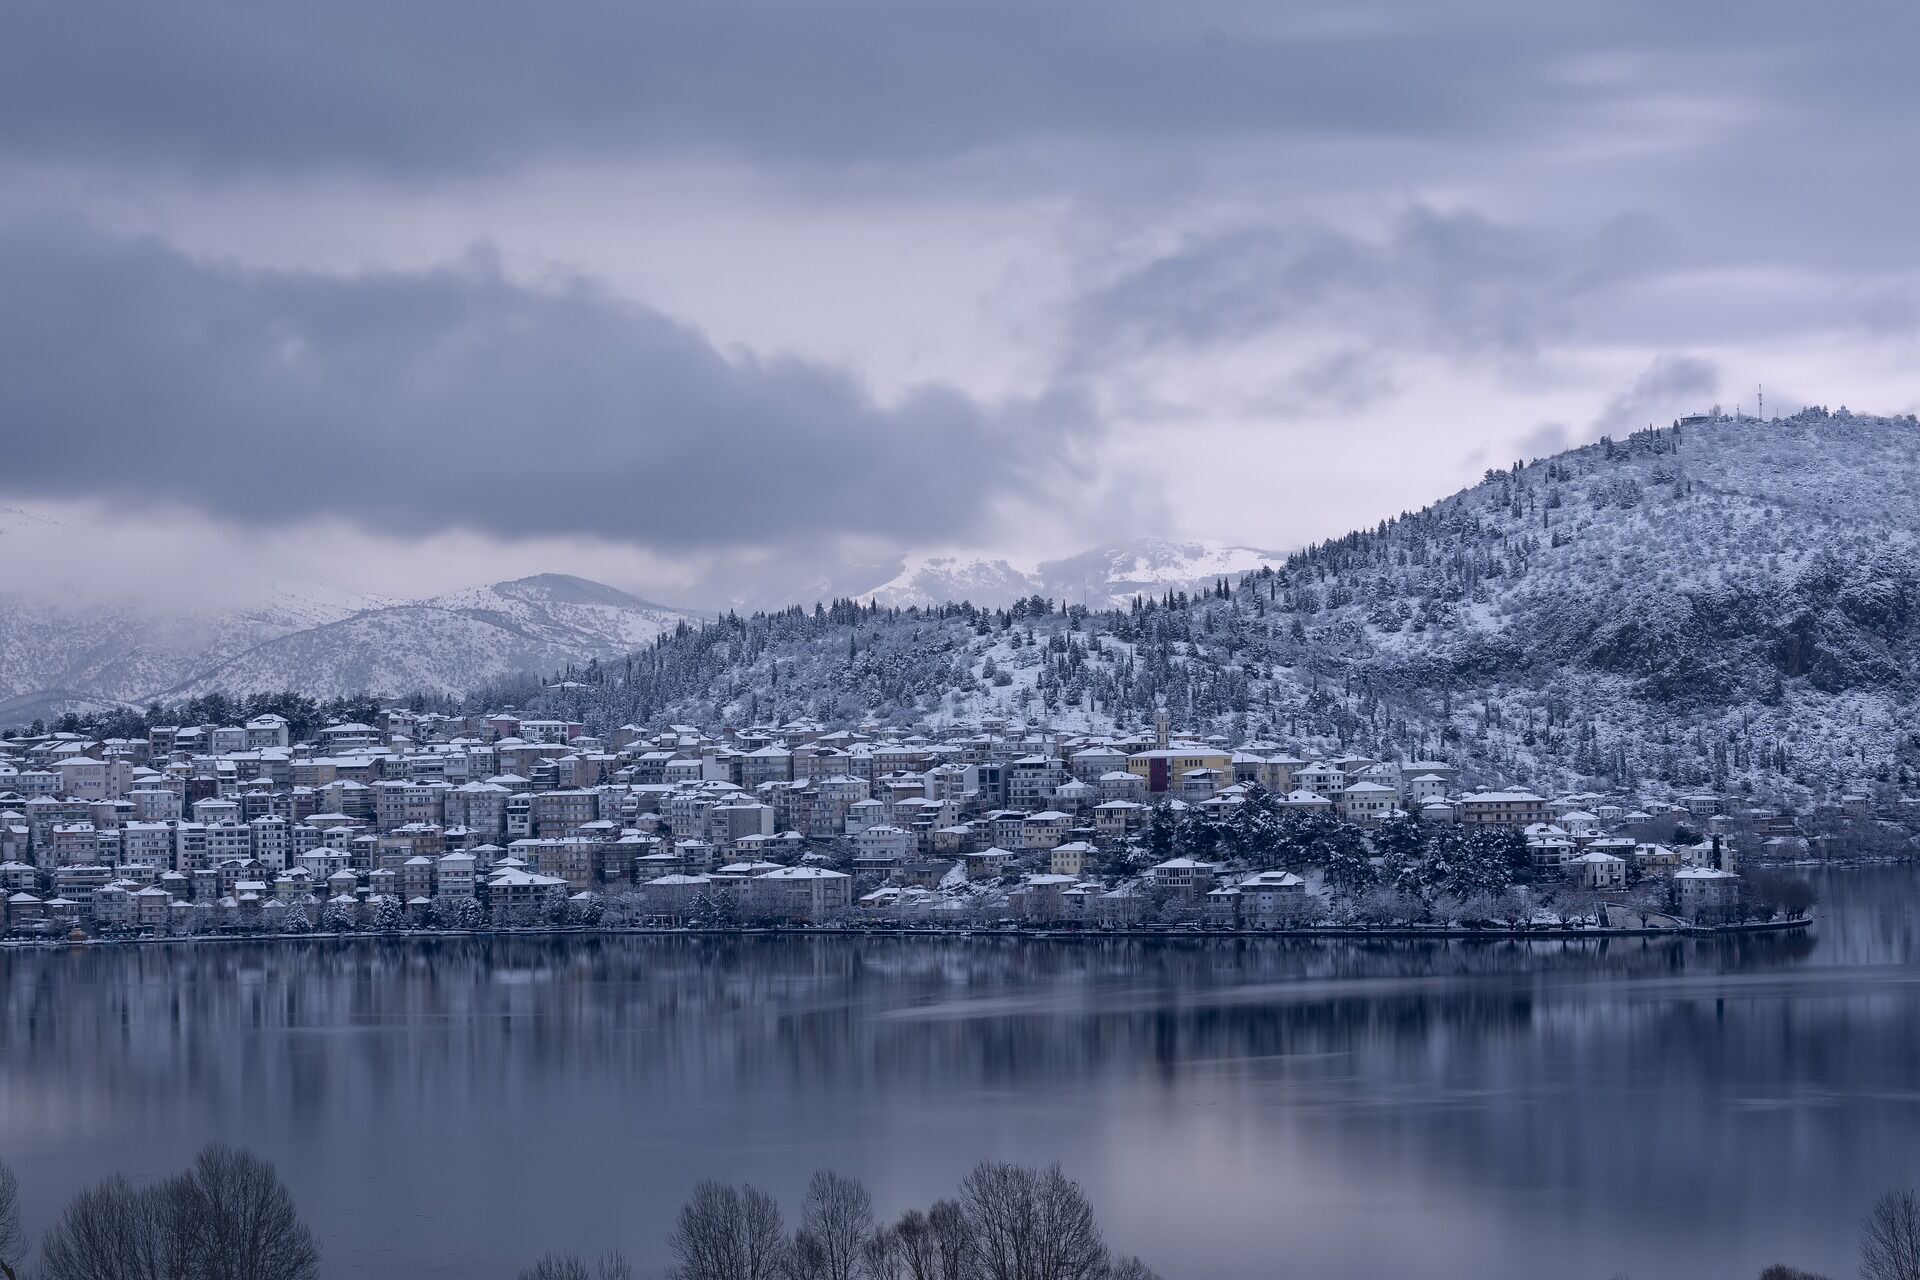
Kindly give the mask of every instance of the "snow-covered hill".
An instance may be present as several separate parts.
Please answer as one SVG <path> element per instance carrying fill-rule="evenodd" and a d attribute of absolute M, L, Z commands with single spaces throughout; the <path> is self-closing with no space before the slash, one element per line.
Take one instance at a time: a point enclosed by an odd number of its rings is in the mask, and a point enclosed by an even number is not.
<path fill-rule="evenodd" d="M 544 696 L 593 721 L 773 722 L 792 717 L 942 721 L 993 712 L 1071 728 L 1140 723 L 1161 696 L 1186 728 L 1385 753 L 1456 758 L 1477 776 L 1554 787 L 1578 781 L 1746 788 L 1760 801 L 1878 781 L 1910 782 L 1920 770 L 1920 422 L 1811 411 L 1781 421 L 1720 418 L 1597 444 L 1500 472 L 1422 511 L 1294 554 L 1216 591 L 1102 613 L 840 605 L 732 620 L 663 639 L 627 674 L 607 669 L 585 689 Z"/>
<path fill-rule="evenodd" d="M 625 722 L 771 723 L 790 718 L 948 722 L 992 713 L 1071 729 L 1141 724 L 1160 698 L 1184 728 L 1319 747 L 1456 759 L 1475 777 L 1555 788 L 1574 783 L 1742 787 L 1762 802 L 1880 781 L 1913 782 L 1920 762 L 1920 422 L 1811 411 L 1784 420 L 1716 419 L 1600 443 L 1501 471 L 1425 509 L 1262 565 L 1259 553 L 1212 547 L 1111 548 L 1047 565 L 922 561 L 889 605 L 843 598 L 823 610 L 800 606 L 679 628 L 683 616 L 579 579 L 538 577 L 418 603 L 369 610 L 260 640 L 147 693 L 471 689 L 467 704 L 545 707 L 606 727 Z M 69 632 L 61 675 L 159 670 L 180 645 L 136 626 L 125 637 L 106 626 Z M 525 678 L 639 647 L 643 661 L 602 664 L 562 691 Z M 0 627 L 0 664 L 32 641 L 30 616 Z M 986 598 L 991 587 L 1015 597 L 1007 607 L 926 603 L 938 596 Z M 1125 601 L 1121 609 L 1082 608 L 1072 579 L 1089 582 L 1088 602 Z"/>

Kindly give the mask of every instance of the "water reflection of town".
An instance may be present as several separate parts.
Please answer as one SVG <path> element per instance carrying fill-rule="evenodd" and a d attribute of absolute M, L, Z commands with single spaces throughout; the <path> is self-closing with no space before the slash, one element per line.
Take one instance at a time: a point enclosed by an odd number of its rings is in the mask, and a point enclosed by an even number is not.
<path fill-rule="evenodd" d="M 909 1079 L 996 1084 L 1142 1068 L 1177 1074 L 1185 1063 L 1392 1050 L 1414 1042 L 1465 1047 L 1523 1035 L 1595 1041 L 1663 1035 L 1701 1016 L 1755 1020 L 1779 981 L 1814 981 L 1822 971 L 1802 967 L 1819 941 L 1790 934 L 1730 940 L 1647 939 L 1521 944 L 1383 942 L 1363 945 L 1121 941 L 1038 944 L 1030 941 L 762 938 L 481 939 L 109 949 L 12 955 L 0 969 L 0 1027 L 11 1069 L 109 1075 L 116 1090 L 212 1090 L 277 1081 L 302 1096 L 328 1090 L 327 1073 L 425 1072 L 486 1087 L 564 1087 L 568 1079 L 606 1070 L 649 1087 L 853 1087 Z M 1796 1017 L 1849 1026 L 1909 1012 L 1905 995 L 1867 989 L 1830 1009 L 1796 1008 Z"/>
<path fill-rule="evenodd" d="M 13 952 L 0 957 L 0 1133 L 69 1148 L 72 1184 L 126 1159 L 141 1134 L 218 1130 L 305 1168 L 318 1216 L 339 1225 L 352 1219 L 361 1137 L 331 1166 L 313 1135 L 382 1133 L 400 1168 L 373 1193 L 398 1205 L 378 1229 L 403 1242 L 421 1231 L 406 1206 L 488 1196 L 500 1149 L 473 1127 L 502 1108 L 566 1118 L 515 1126 L 513 1148 L 536 1165 L 603 1168 L 619 1185 L 535 1197 L 543 1213 L 607 1221 L 644 1202 L 622 1243 L 656 1240 L 688 1176 L 688 1157 L 715 1144 L 714 1172 L 798 1180 L 821 1160 L 911 1181 L 936 1152 L 961 1165 L 995 1150 L 1063 1160 L 1139 1218 L 1151 1241 L 1232 1275 L 1237 1222 L 1279 1222 L 1309 1274 L 1331 1274 L 1363 1245 L 1358 1224 L 1383 1202 L 1459 1224 L 1461 1260 L 1498 1248 L 1566 1250 L 1638 1274 L 1668 1274 L 1693 1255 L 1702 1211 L 1759 1243 L 1849 1239 L 1862 1205 L 1909 1170 L 1920 1067 L 1920 970 L 1911 901 L 1866 877 L 1824 891 L 1844 927 L 1737 939 L 1650 938 L 1576 943 L 1198 941 L 717 937 L 313 941 Z M 496 1248 L 483 1221 L 418 1238 L 420 1249 Z M 1189 1186 L 1169 1209 L 1153 1163 L 1180 1169 Z M 907 1144 L 896 1160 L 858 1138 L 865 1131 Z"/>

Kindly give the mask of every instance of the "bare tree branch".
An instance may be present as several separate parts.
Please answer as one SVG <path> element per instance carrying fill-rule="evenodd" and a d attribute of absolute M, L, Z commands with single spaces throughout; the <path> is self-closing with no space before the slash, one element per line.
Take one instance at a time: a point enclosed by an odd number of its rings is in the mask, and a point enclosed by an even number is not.
<path fill-rule="evenodd" d="M 971 1280 L 978 1274 L 976 1242 L 964 1208 L 956 1201 L 944 1199 L 936 1202 L 928 1212 L 928 1226 L 933 1238 L 933 1258 L 935 1269 L 930 1275 L 930 1280 Z"/>
<path fill-rule="evenodd" d="M 11 1168 L 0 1161 L 0 1267 L 11 1280 L 27 1254 L 27 1241 L 22 1225 L 19 1203 L 18 1180 Z"/>
<path fill-rule="evenodd" d="M 894 1228 L 882 1227 L 872 1233 L 861 1247 L 860 1274 L 864 1280 L 907 1280 L 907 1276 L 901 1242 Z"/>
<path fill-rule="evenodd" d="M 863 1246 L 875 1231 L 871 1197 L 860 1182 L 823 1169 L 812 1176 L 805 1201 L 802 1226 L 796 1234 L 795 1253 L 807 1265 L 801 1280 L 857 1280 Z"/>
<path fill-rule="evenodd" d="M 971 1229 L 980 1273 L 985 1280 L 1103 1280 L 1110 1268 L 1110 1259 L 1091 1206 L 1080 1187 L 1064 1175 L 1057 1163 L 1043 1171 L 1005 1163 L 982 1162 L 967 1177 L 960 1188 L 966 1219 Z"/>
<path fill-rule="evenodd" d="M 271 1164 L 250 1153 L 216 1144 L 202 1150 L 191 1167 L 171 1188 L 178 1230 L 194 1280 L 313 1280 L 318 1271 L 319 1251 L 311 1232 L 300 1220 L 292 1198 Z"/>
<path fill-rule="evenodd" d="M 530 1267 L 522 1269 L 519 1273 L 518 1280 L 594 1280 L 586 1265 L 577 1255 L 548 1253 Z"/>
<path fill-rule="evenodd" d="M 44 1280 L 170 1280 L 188 1273 L 178 1252 L 170 1185 L 138 1189 L 121 1175 L 75 1195 L 43 1240 L 39 1271 Z"/>
<path fill-rule="evenodd" d="M 550 1253 L 519 1273 L 518 1280 L 632 1280 L 632 1265 L 619 1250 L 610 1250 L 599 1258 L 595 1267 L 590 1269 L 578 1255 L 570 1253 L 558 1254 Z"/>
<path fill-rule="evenodd" d="M 1887 1192 L 1877 1200 L 1863 1224 L 1860 1248 L 1862 1280 L 1920 1280 L 1920 1196 L 1913 1190 Z"/>
<path fill-rule="evenodd" d="M 779 1208 L 769 1195 L 751 1186 L 740 1189 L 710 1179 L 697 1185 L 690 1200 L 683 1206 L 668 1242 L 676 1263 L 669 1273 L 672 1280 L 773 1280 L 781 1271 L 788 1252 Z"/>

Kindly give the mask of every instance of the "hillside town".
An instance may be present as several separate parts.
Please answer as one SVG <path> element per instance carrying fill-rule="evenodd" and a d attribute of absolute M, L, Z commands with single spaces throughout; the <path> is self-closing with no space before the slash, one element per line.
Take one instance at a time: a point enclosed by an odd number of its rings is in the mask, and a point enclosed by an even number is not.
<path fill-rule="evenodd" d="M 389 708 L 366 722 L 328 723 L 297 741 L 287 718 L 267 712 L 234 724 L 156 726 L 141 740 L 52 732 L 0 739 L 0 924 L 11 938 L 572 926 L 929 925 L 1267 930 L 1316 926 L 1676 927 L 1804 913 L 1790 880 L 1742 875 L 1742 857 L 1777 866 L 1817 852 L 1791 816 L 1759 809 L 1726 814 L 1710 792 L 1662 799 L 1465 785 L 1446 761 L 1298 757 L 1274 742 L 1176 735 L 1163 708 L 1150 727 L 1129 735 L 1071 735 L 994 719 L 931 735 L 875 725 L 835 729 L 807 721 L 711 733 L 685 725 L 590 734 L 582 723 L 495 714 L 463 718 Z"/>

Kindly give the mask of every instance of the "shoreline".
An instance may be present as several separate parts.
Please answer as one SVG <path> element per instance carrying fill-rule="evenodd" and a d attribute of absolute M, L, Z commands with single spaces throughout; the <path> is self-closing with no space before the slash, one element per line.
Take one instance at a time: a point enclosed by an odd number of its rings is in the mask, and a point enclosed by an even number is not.
<path fill-rule="evenodd" d="M 824 926 L 705 927 L 699 926 L 549 927 L 467 930 L 417 930 L 287 933 L 226 933 L 180 936 L 0 939 L 0 955 L 12 950 L 281 942 L 406 942 L 455 939 L 670 937 L 741 938 L 757 937 L 918 938 L 945 940 L 988 940 L 1011 939 L 1054 942 L 1138 939 L 1200 941 L 1258 940 L 1532 942 L 1674 937 L 1705 938 L 1805 931 L 1815 922 L 1812 915 L 1780 920 L 1671 928 L 1558 927 L 1478 929 L 1449 926 L 1327 926 L 1284 929 L 1247 929 L 1143 927 L 1105 929 L 1017 928 L 946 926 L 928 928 Z"/>

